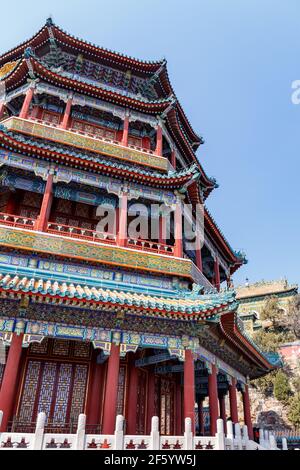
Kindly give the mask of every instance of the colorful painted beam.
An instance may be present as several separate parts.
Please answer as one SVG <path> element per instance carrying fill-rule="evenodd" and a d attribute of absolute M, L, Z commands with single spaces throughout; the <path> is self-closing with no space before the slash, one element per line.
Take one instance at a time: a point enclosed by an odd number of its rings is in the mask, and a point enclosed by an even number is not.
<path fill-rule="evenodd" d="M 52 235 L 40 232 L 32 232 L 0 226 L 0 245 L 10 247 L 14 249 L 22 249 L 33 252 L 45 253 L 49 255 L 53 255 L 84 260 L 89 262 L 126 267 L 134 269 L 143 270 L 165 274 L 170 274 L 190 278 L 192 278 L 192 268 L 193 264 L 190 259 L 176 258 L 168 256 L 154 254 L 132 249 L 84 241 L 79 241 L 61 236 Z"/>
<path fill-rule="evenodd" d="M 13 117 L 2 122 L 7 129 L 23 133 L 27 135 L 33 136 L 56 142 L 85 150 L 90 151 L 125 161 L 138 164 L 143 165 L 163 171 L 168 171 L 168 161 L 166 158 L 140 151 L 124 147 L 113 143 L 107 142 L 91 137 L 78 134 L 74 132 L 54 127 L 29 120 Z"/>

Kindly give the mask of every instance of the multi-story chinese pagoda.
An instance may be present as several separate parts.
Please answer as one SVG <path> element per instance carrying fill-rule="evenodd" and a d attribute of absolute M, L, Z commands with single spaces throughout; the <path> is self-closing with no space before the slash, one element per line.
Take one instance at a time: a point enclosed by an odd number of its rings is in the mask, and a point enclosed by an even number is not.
<path fill-rule="evenodd" d="M 0 367 L 0 408 L 3 412 L 2 430 L 23 428 L 35 422 L 39 411 L 46 412 L 48 426 L 67 427 L 83 412 L 87 415 L 87 423 L 105 434 L 113 433 L 116 414 L 124 415 L 128 434 L 149 433 L 151 416 L 159 416 L 161 434 L 182 434 L 184 417 L 191 417 L 194 429 L 203 433 L 203 403 L 209 402 L 210 434 L 215 435 L 217 418 L 230 415 L 234 423 L 243 418 L 252 432 L 248 380 L 264 375 L 277 365 L 246 336 L 237 317 L 237 302 L 231 286 L 231 276 L 245 261 L 241 253 L 234 252 L 205 206 L 205 201 L 216 185 L 215 180 L 207 176 L 195 153 L 203 141 L 193 130 L 170 84 L 165 61 L 145 62 L 98 47 L 66 33 L 49 19 L 35 36 L 0 57 L 0 213 L 0 338 L 5 348 L 6 359 Z M 153 204 L 173 209 L 169 220 L 163 210 L 157 213 L 159 232 L 146 238 L 132 236 L 127 229 L 133 218 L 133 206 L 138 204 L 150 209 Z M 202 242 L 189 250 L 183 234 L 183 205 L 192 209 L 185 215 L 193 226 L 197 225 L 196 207 L 204 205 L 204 233 Z M 102 205 L 115 208 L 114 233 L 97 229 L 100 219 L 97 208 Z M 238 416 L 237 400 L 240 395 L 244 401 L 244 417 Z M 220 285 L 227 282 L 227 287 L 221 290 Z"/>

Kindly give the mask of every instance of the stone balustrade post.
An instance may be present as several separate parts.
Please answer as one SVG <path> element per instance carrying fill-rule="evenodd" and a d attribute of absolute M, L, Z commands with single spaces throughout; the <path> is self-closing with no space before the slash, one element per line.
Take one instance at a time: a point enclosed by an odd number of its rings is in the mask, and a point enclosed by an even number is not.
<path fill-rule="evenodd" d="M 243 443 L 247 451 L 249 448 L 249 439 L 248 430 L 248 426 L 245 424 L 243 427 Z"/>
<path fill-rule="evenodd" d="M 233 422 L 230 420 L 228 420 L 227 423 L 227 434 L 226 436 L 229 441 L 230 439 L 230 443 L 231 449 L 234 449 L 234 437 Z"/>
<path fill-rule="evenodd" d="M 238 449 L 241 450 L 242 450 L 242 446 L 241 431 L 240 425 L 239 423 L 235 423 L 235 441 L 238 446 Z"/>
<path fill-rule="evenodd" d="M 184 450 L 193 450 L 193 439 L 192 424 L 192 420 L 190 417 L 186 417 L 188 418 L 185 418 L 185 422 L 184 441 Z"/>
<path fill-rule="evenodd" d="M 265 428 L 264 433 L 264 446 L 269 449 L 270 448 L 269 441 L 269 434 L 267 430 Z"/>
<path fill-rule="evenodd" d="M 159 419 L 157 416 L 153 416 L 151 420 L 151 424 L 150 441 L 149 450 L 159 450 L 160 448 L 160 443 L 159 424 Z"/>
<path fill-rule="evenodd" d="M 217 439 L 216 448 L 218 450 L 225 450 L 225 441 L 224 424 L 223 419 L 217 419 L 217 431 L 216 435 L 215 435 Z"/>
<path fill-rule="evenodd" d="M 282 439 L 282 450 L 288 450 L 287 440 L 284 436 Z"/>
<path fill-rule="evenodd" d="M 76 450 L 84 450 L 85 444 L 85 433 L 86 419 L 86 415 L 84 414 L 79 414 L 78 418 L 78 422 L 76 436 L 75 446 L 74 446 Z"/>
<path fill-rule="evenodd" d="M 264 430 L 260 428 L 259 431 L 259 443 L 263 448 L 264 446 Z"/>
<path fill-rule="evenodd" d="M 274 434 L 269 433 L 271 434 L 269 436 L 270 450 L 278 450 L 276 439 L 274 435 Z"/>
<path fill-rule="evenodd" d="M 121 415 L 117 415 L 116 418 L 115 432 L 114 433 L 115 441 L 114 450 L 123 450 L 124 444 L 124 417 Z"/>
<path fill-rule="evenodd" d="M 46 413 L 41 411 L 38 415 L 37 419 L 36 426 L 33 443 L 33 449 L 36 450 L 42 450 L 43 444 L 44 433 L 44 429 L 46 421 Z"/>

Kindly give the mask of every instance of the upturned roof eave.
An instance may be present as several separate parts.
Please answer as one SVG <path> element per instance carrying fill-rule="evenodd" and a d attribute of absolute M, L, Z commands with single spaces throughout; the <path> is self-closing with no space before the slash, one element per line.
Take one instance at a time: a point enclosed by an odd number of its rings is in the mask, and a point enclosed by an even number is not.
<path fill-rule="evenodd" d="M 155 72 L 160 68 L 164 61 L 163 59 L 152 61 L 145 61 L 98 46 L 82 39 L 77 38 L 68 33 L 61 28 L 54 24 L 51 18 L 48 18 L 46 22 L 39 31 L 30 38 L 17 46 L 0 55 L 0 66 L 10 60 L 15 60 L 22 57 L 26 48 L 35 46 L 37 48 L 50 39 L 49 33 L 49 29 L 51 30 L 55 39 L 61 39 L 62 37 L 69 41 L 69 45 L 74 48 L 74 43 L 77 45 L 82 47 L 88 54 L 97 53 L 102 58 L 113 59 L 118 61 L 122 64 L 126 64 L 129 66 L 133 66 L 138 68 L 138 70 L 146 72 L 151 73 Z"/>
<path fill-rule="evenodd" d="M 239 328 L 237 322 L 237 316 L 236 311 L 232 311 L 220 316 L 219 322 L 219 326 L 222 332 L 231 342 L 237 348 L 258 366 L 263 369 L 264 369 L 266 373 L 277 368 L 278 367 L 268 361 L 268 360 L 258 348 L 258 346 L 251 342 Z"/>
<path fill-rule="evenodd" d="M 217 224 L 208 210 L 206 206 L 204 214 L 205 216 L 205 221 L 207 222 L 207 226 L 212 230 L 214 236 L 213 238 L 218 240 L 220 245 L 227 254 L 227 256 L 232 265 L 233 272 L 244 264 L 244 261 L 238 257 L 233 249 L 219 228 Z"/>
<path fill-rule="evenodd" d="M 29 47 L 34 47 L 35 42 L 40 39 L 41 39 L 41 41 L 49 39 L 49 35 L 47 29 L 47 25 L 45 24 L 38 32 L 29 39 L 20 44 L 19 45 L 0 55 L 0 67 L 6 63 L 10 61 L 14 61 L 19 59 L 23 57 L 25 49 Z M 42 37 L 44 34 L 45 38 Z"/>
<path fill-rule="evenodd" d="M 83 40 L 76 38 L 54 24 L 49 18 L 45 25 L 30 39 L 6 53 L 0 56 L 0 66 L 10 60 L 21 59 L 26 49 L 31 47 L 37 49 L 46 42 L 50 40 L 49 27 L 54 39 L 61 41 L 63 37 L 68 43 L 70 47 L 74 48 L 75 46 L 83 48 L 86 52 L 93 55 L 98 54 L 99 58 L 108 60 L 118 64 L 127 64 L 127 66 L 141 72 L 153 74 L 161 70 L 160 75 L 163 75 L 168 84 L 167 87 L 163 87 L 164 91 L 169 90 L 169 93 L 165 93 L 164 100 L 168 100 L 171 96 L 175 96 L 172 86 L 170 82 L 166 66 L 166 62 L 164 59 L 157 61 L 144 61 L 127 56 L 95 45 Z M 196 151 L 200 144 L 203 143 L 202 138 L 197 135 L 193 129 L 178 99 L 176 97 L 176 105 L 180 116 L 180 120 L 185 129 L 188 139 L 190 139 L 189 145 L 193 144 L 193 151 Z M 40 37 L 40 44 L 38 41 Z"/>
<path fill-rule="evenodd" d="M 180 319 L 193 321 L 210 319 L 231 309 L 236 300 L 229 293 L 225 294 L 214 293 L 196 296 L 189 294 L 184 295 L 178 292 L 161 295 L 140 292 L 141 288 L 133 285 L 129 291 L 127 287 L 117 288 L 106 287 L 90 279 L 80 282 L 74 279 L 64 279 L 51 275 L 47 278 L 47 274 L 36 271 L 23 273 L 22 269 L 11 271 L 7 268 L 2 268 L 0 274 L 0 292 L 11 294 L 44 297 L 66 301 L 75 300 L 89 304 L 94 303 L 98 305 L 106 303 L 125 308 L 154 312 Z"/>
<path fill-rule="evenodd" d="M 194 151 L 196 151 L 203 142 L 202 137 L 197 134 L 194 130 L 183 109 L 176 95 L 171 83 L 168 72 L 166 64 L 161 70 L 160 77 L 160 84 L 162 89 L 164 89 L 166 96 L 175 96 L 177 104 L 177 108 L 183 123 L 184 123 L 186 132 L 187 132 L 191 141 L 195 146 Z"/>
<path fill-rule="evenodd" d="M 16 132 L 6 130 L 5 126 L 0 124 L 0 145 L 5 148 L 11 151 L 13 148 L 17 153 L 21 149 L 31 155 L 35 155 L 39 158 L 44 158 L 48 159 L 52 157 L 58 163 L 66 164 L 66 156 L 68 156 L 70 162 L 74 162 L 84 168 L 90 166 L 93 170 L 97 169 L 101 173 L 110 174 L 114 173 L 119 169 L 120 174 L 136 182 L 148 181 L 151 186 L 157 187 L 174 188 L 179 188 L 190 180 L 194 176 L 194 172 L 192 168 L 186 169 L 186 171 L 181 173 L 176 173 L 169 175 L 159 175 L 149 171 L 149 174 L 146 170 L 142 171 L 135 171 L 128 166 L 117 162 L 110 164 L 109 160 L 101 162 L 97 161 L 85 160 L 78 155 L 69 154 L 65 151 L 59 154 L 59 144 L 57 150 L 51 149 L 51 143 L 49 140 L 49 149 L 45 148 L 45 145 L 40 146 L 38 141 L 34 142 L 31 138 L 29 143 L 19 138 L 20 134 Z M 95 154 L 95 159 L 99 158 L 99 154 Z"/>

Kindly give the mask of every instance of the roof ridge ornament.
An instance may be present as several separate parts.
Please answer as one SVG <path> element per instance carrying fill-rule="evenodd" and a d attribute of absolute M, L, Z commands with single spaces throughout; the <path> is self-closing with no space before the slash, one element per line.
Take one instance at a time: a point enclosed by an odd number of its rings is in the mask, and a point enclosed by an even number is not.
<path fill-rule="evenodd" d="M 48 15 L 50 16 L 46 19 L 46 25 L 47 27 L 51 27 L 55 25 L 54 24 L 53 20 L 52 15 Z"/>
<path fill-rule="evenodd" d="M 32 48 L 31 47 L 27 47 L 24 52 L 24 58 L 26 61 L 26 62 L 28 69 L 30 79 L 35 80 L 36 78 L 32 64 L 30 59 L 34 57 L 34 53 Z"/>
<path fill-rule="evenodd" d="M 34 56 L 33 50 L 30 46 L 26 48 L 24 52 L 24 58 L 27 60 Z"/>
<path fill-rule="evenodd" d="M 162 62 L 158 70 L 150 77 L 149 82 L 152 84 L 154 84 L 157 80 L 158 79 L 160 74 L 166 66 L 167 62 L 166 58 L 163 58 Z"/>
<path fill-rule="evenodd" d="M 171 94 L 168 98 L 170 101 L 169 105 L 161 115 L 161 119 L 164 119 L 168 114 L 170 110 L 174 108 L 177 102 L 177 99 L 175 95 L 173 94 Z"/>

